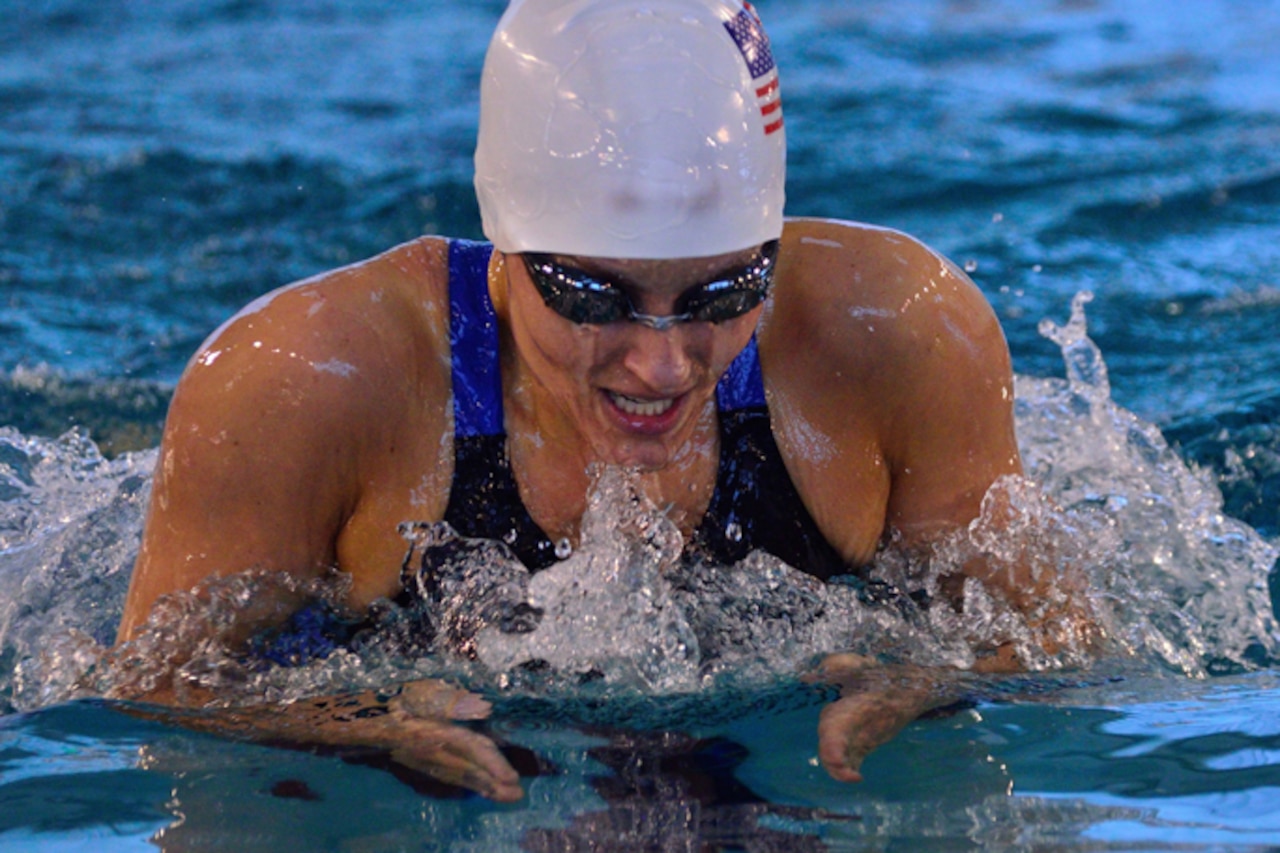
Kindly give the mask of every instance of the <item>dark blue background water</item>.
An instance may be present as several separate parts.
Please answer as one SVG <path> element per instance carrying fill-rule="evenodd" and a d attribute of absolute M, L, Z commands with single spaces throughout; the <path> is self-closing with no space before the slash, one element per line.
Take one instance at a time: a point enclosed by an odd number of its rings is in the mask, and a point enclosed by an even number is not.
<path fill-rule="evenodd" d="M 1058 354 L 1034 332 L 1041 316 L 1064 317 L 1071 292 L 1092 288 L 1091 330 L 1109 359 L 1118 401 L 1162 424 L 1264 409 L 1274 422 L 1280 346 L 1280 65 L 1280 4 L 1273 2 L 1072 2 L 858 2 L 761 3 L 784 75 L 790 147 L 790 213 L 859 219 L 904 228 L 971 267 L 1004 319 L 1019 372 L 1056 372 Z M 0 3 L 0 151 L 0 369 L 47 364 L 71 376 L 171 383 L 199 341 L 239 305 L 272 286 L 364 256 L 425 231 L 476 237 L 479 223 L 469 183 L 478 70 L 500 2 L 287 0 L 128 2 L 119 0 Z M 20 423 L 32 416 L 13 407 L 0 420 Z"/>
<path fill-rule="evenodd" d="M 1104 351 L 1116 401 L 1161 426 L 1185 456 L 1216 471 L 1231 510 L 1275 542 L 1280 528 L 1280 0 L 759 0 L 781 68 L 790 147 L 789 212 L 864 220 L 911 231 L 970 269 L 1002 318 L 1020 374 L 1060 375 L 1061 352 L 1036 332 L 1041 317 L 1065 320 L 1072 294 L 1090 288 L 1089 331 Z M 485 42 L 504 4 L 495 0 L 0 0 L 0 424 L 47 436 L 83 423 L 108 450 L 154 446 L 172 385 L 199 342 L 234 310 L 271 287 L 366 256 L 425 232 L 480 236 L 470 183 L 478 75 Z M 1183 703 L 1155 701 L 1128 713 L 1018 705 L 912 728 L 873 760 L 871 785 L 851 790 L 797 768 L 815 721 L 741 732 L 743 742 L 766 744 L 736 776 L 773 801 L 819 803 L 859 815 L 823 830 L 855 847 L 864 835 L 1013 847 L 1022 839 L 1093 849 L 1091 838 L 1209 845 L 1274 841 L 1275 674 Z M 423 801 L 382 773 L 146 728 L 87 705 L 61 706 L 0 722 L 0 775 L 5 776 L 0 843 L 28 844 L 11 829 L 83 839 L 167 829 L 234 850 L 275 836 L 280 850 L 362 835 L 419 848 L 456 822 L 455 837 L 522 836 L 525 812 Z M 528 736 L 570 772 L 543 780 L 531 808 L 569 823 L 598 805 L 589 797 L 600 768 L 563 731 Z M 55 587 L 93 555 L 129 549 L 83 521 L 30 578 Z M 657 799 L 648 813 L 630 801 L 621 815 L 662 832 L 677 805 Z M 327 801 L 303 802 L 267 793 L 276 778 L 302 778 Z M 754 826 L 753 807 L 723 799 L 702 809 L 711 827 L 724 814 Z M 57 488 L 17 508 L 49 510 L 46 535 L 58 540 Z M 32 622 L 56 624 L 61 611 L 36 609 Z M 81 472 L 74 459 L 57 466 L 70 482 Z M 1060 803 L 1092 790 L 1091 807 Z M 1114 702 L 1127 687 L 1113 685 L 1097 702 Z M 22 566 L 22 542 L 6 554 Z"/>
<path fill-rule="evenodd" d="M 1002 316 L 1019 373 L 1058 374 L 1059 353 L 1035 332 L 1041 316 L 1064 319 L 1071 293 L 1091 288 L 1090 329 L 1108 359 L 1117 401 L 1165 428 L 1189 456 L 1226 473 L 1230 508 L 1270 533 L 1280 531 L 1280 439 L 1280 50 L 1280 3 L 1249 0 L 1037 0 L 1030 2 L 765 0 L 760 4 L 782 68 L 790 147 L 789 212 L 869 221 L 908 230 L 969 267 Z M 88 423 L 108 449 L 154 445 L 170 387 L 199 341 L 240 305 L 276 285 L 365 256 L 426 231 L 478 237 L 478 217 L 469 181 L 477 82 L 485 41 L 503 5 L 495 0 L 174 0 L 146 2 L 115 0 L 0 2 L 0 404 L 0 423 L 52 435 L 74 422 Z"/>

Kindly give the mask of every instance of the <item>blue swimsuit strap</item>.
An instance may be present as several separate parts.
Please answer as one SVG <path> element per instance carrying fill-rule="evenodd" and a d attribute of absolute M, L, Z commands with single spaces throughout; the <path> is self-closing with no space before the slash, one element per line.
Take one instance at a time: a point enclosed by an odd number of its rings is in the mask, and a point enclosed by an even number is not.
<path fill-rule="evenodd" d="M 747 409 L 767 409 L 765 394 L 756 338 L 754 333 L 747 345 L 734 360 L 717 385 L 716 393 L 718 409 L 722 414 Z"/>
<path fill-rule="evenodd" d="M 523 507 L 506 452 L 497 318 L 487 289 L 490 244 L 457 239 L 450 244 L 451 357 L 455 416 L 455 473 L 445 517 L 461 535 L 506 540 L 527 567 L 535 571 L 555 562 L 554 547 Z M 818 530 L 791 481 L 772 434 L 756 340 L 754 336 L 719 381 L 716 391 L 721 423 L 721 459 L 711 505 L 687 550 L 723 564 L 736 562 L 757 546 L 823 579 L 847 569 Z"/>
<path fill-rule="evenodd" d="M 454 474 L 444 518 L 462 537 L 503 540 L 532 572 L 556 563 L 554 546 L 523 505 L 507 454 L 501 382 L 498 321 L 488 290 L 488 268 L 493 246 L 487 243 L 459 240 L 450 242 L 450 336 L 455 425 L 454 446 Z M 402 578 L 411 589 L 410 575 L 420 570 L 407 559 Z"/>
<path fill-rule="evenodd" d="M 492 247 L 486 243 L 454 239 L 449 247 L 452 363 L 455 424 L 455 474 L 445 518 L 464 536 L 504 540 L 532 572 L 556 563 L 554 547 L 524 508 L 506 455 L 496 314 L 488 294 L 487 273 Z M 685 551 L 723 565 L 741 560 L 752 547 L 760 547 L 822 578 L 841 573 L 844 567 L 813 524 L 791 484 L 771 434 L 755 337 L 716 386 L 721 415 L 722 453 L 715 493 L 703 523 Z M 284 627 L 252 639 L 248 659 L 259 664 L 299 665 L 385 633 L 374 617 L 349 621 L 328 604 L 318 603 L 302 608 Z M 430 556 L 412 547 L 404 560 L 400 605 L 413 605 L 419 573 L 431 573 Z M 407 634 L 402 625 L 392 638 L 406 654 L 423 655 L 431 649 L 431 625 L 415 622 Z"/>
<path fill-rule="evenodd" d="M 488 267 L 493 248 L 489 243 L 454 239 L 449 246 L 449 290 L 451 309 L 450 333 L 455 425 L 455 434 L 459 436 L 496 435 L 504 432 L 500 362 L 498 350 L 499 332 L 497 318 L 488 290 Z"/>
<path fill-rule="evenodd" d="M 487 289 L 487 270 L 493 247 L 487 243 L 455 239 L 450 244 L 451 359 L 454 395 L 455 432 L 459 436 L 494 435 L 504 433 L 501 382 L 498 353 L 499 334 L 496 314 Z M 721 412 L 764 407 L 766 403 L 755 336 L 733 362 L 717 386 L 717 401 Z"/>

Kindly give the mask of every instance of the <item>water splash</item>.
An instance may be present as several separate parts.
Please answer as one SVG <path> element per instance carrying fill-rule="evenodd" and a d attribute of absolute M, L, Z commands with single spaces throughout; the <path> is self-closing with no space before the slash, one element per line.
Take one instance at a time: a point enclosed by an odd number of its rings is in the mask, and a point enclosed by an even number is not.
<path fill-rule="evenodd" d="M 1068 380 L 1017 377 L 1015 391 L 1017 427 L 1026 471 L 1095 542 L 1096 562 L 1089 569 L 1092 595 L 1115 639 L 1129 652 L 1150 654 L 1165 664 L 1194 676 L 1264 665 L 1280 657 L 1280 638 L 1267 587 L 1268 574 L 1280 550 L 1246 525 L 1224 514 L 1222 495 L 1210 473 L 1183 462 L 1157 428 L 1112 402 L 1102 354 L 1087 336 L 1083 308 L 1090 296 L 1085 292 L 1073 299 L 1071 319 L 1065 329 L 1044 321 L 1040 329 L 1063 349 Z"/>
<path fill-rule="evenodd" d="M 476 640 L 477 659 L 493 673 L 507 673 L 519 667 L 538 666 L 581 677 L 603 677 L 607 682 L 632 684 L 658 693 L 693 688 L 690 677 L 696 671 L 697 643 L 664 575 L 678 560 L 684 541 L 674 524 L 659 512 L 638 488 L 634 478 L 617 469 L 603 470 L 589 498 L 580 536 L 582 543 L 560 562 L 532 576 L 527 583 L 527 605 L 542 615 L 535 629 L 517 633 L 491 625 L 480 630 Z"/>
<path fill-rule="evenodd" d="M 1008 605 L 972 589 L 969 606 L 982 605 L 963 619 L 942 602 L 940 575 L 958 565 L 948 553 L 939 566 L 913 565 L 899 554 L 882 557 L 865 575 L 825 584 L 760 551 L 731 566 L 682 560 L 683 539 L 675 525 L 644 495 L 633 472 L 603 468 L 593 484 L 583 522 L 582 543 L 569 558 L 532 576 L 505 547 L 491 541 L 460 539 L 445 525 L 431 525 L 422 542 L 420 595 L 429 611 L 425 620 L 443 640 L 432 651 L 474 661 L 472 674 L 508 690 L 534 684 L 537 690 L 575 690 L 588 681 L 594 688 L 669 694 L 750 683 L 764 684 L 806 670 L 825 652 L 852 651 L 879 659 L 969 669 L 982 649 L 1016 639 L 1036 653 L 1039 668 L 1062 668 L 1083 661 L 1080 641 L 1046 654 L 1044 640 Z"/>
<path fill-rule="evenodd" d="M 1065 364 L 1068 384 L 1073 393 L 1094 404 L 1101 404 L 1109 401 L 1111 392 L 1108 372 L 1100 350 L 1087 335 L 1087 325 L 1084 307 L 1095 298 L 1091 291 L 1082 291 L 1073 296 L 1069 321 L 1065 327 L 1059 326 L 1048 318 L 1042 319 L 1038 326 L 1040 333 L 1055 343 L 1061 349 Z"/>
<path fill-rule="evenodd" d="M 83 430 L 73 430 L 56 440 L 25 437 L 11 428 L 0 428 L 0 710 L 41 706 L 64 696 L 67 679 L 82 671 L 98 649 L 113 640 L 131 567 L 136 557 L 143 511 L 149 494 L 154 452 L 127 454 L 111 461 L 104 458 Z"/>
<path fill-rule="evenodd" d="M 286 700 L 317 692 L 451 674 L 492 689 L 612 690 L 672 694 L 793 675 L 824 651 L 849 650 L 885 659 L 967 669 L 991 646 L 1011 642 L 1034 669 L 1050 670 L 1085 666 L 1093 655 L 1080 632 L 1050 617 L 1070 596 L 1087 596 L 1110 653 L 1133 657 L 1148 667 L 1197 677 L 1267 665 L 1280 658 L 1280 635 L 1267 592 L 1267 574 L 1280 550 L 1225 512 L 1213 476 L 1182 461 L 1156 428 L 1111 402 L 1103 357 L 1088 336 L 1081 293 L 1064 328 L 1047 321 L 1041 329 L 1063 349 L 1067 379 L 1017 377 L 1015 413 L 1027 479 L 1005 478 L 992 489 L 977 520 L 922 561 L 886 547 L 862 576 L 824 585 L 760 552 L 731 567 L 682 563 L 680 533 L 622 471 L 601 471 L 584 519 L 581 540 L 560 564 L 531 577 L 501 542 L 464 541 L 434 525 L 406 529 L 421 552 L 453 542 L 432 589 L 420 590 L 430 612 L 410 615 L 385 602 L 384 624 L 426 619 L 429 640 L 410 656 L 373 642 L 297 667 L 250 666 L 221 639 L 234 616 L 269 585 L 292 582 L 250 574 L 173 597 L 138 643 L 106 659 L 137 547 L 155 452 L 105 459 L 81 431 L 51 441 L 0 429 L 0 711 L 42 707 L 83 692 L 128 693 L 167 677 L 237 699 Z M 943 604 L 955 569 L 977 555 L 995 565 L 1025 565 L 1033 578 L 1047 579 L 1039 617 L 1026 618 L 976 581 L 965 582 L 963 614 Z M 284 590 L 295 599 L 340 599 L 341 587 L 321 584 Z"/>

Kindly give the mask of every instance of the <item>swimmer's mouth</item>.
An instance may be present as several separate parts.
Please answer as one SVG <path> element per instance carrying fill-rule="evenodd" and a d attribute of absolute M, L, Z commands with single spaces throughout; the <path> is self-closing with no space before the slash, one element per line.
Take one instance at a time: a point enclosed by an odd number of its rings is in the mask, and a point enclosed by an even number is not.
<path fill-rule="evenodd" d="M 668 398 L 657 400 L 642 400 L 608 390 L 607 394 L 612 403 L 625 414 L 642 417 L 655 417 L 663 415 L 675 405 L 676 399 Z"/>

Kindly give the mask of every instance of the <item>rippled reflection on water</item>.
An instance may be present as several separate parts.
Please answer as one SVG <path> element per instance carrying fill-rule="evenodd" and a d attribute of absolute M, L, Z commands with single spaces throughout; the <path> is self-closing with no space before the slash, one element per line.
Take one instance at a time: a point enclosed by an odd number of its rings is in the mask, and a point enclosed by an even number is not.
<path fill-rule="evenodd" d="M 528 810 L 501 811 L 466 802 L 430 807 L 385 773 L 153 728 L 86 703 L 55 704 L 112 635 L 134 550 L 161 418 L 175 377 L 201 339 L 239 305 L 281 283 L 363 257 L 425 231 L 478 237 L 469 166 L 480 52 L 502 2 L 172 1 L 166 4 L 57 0 L 0 14 L 0 424 L 18 429 L 0 436 L 0 707 L 43 711 L 0 718 L 0 834 L 0 844 L 162 833 L 173 845 L 321 847 L 333 839 L 380 849 L 454 837 L 458 849 L 647 836 L 663 825 L 676 837 L 750 839 L 751 827 L 821 836 L 836 846 L 884 843 L 1042 847 L 1264 846 L 1275 842 L 1276 689 L 1269 671 L 1192 681 L 1151 675 L 1162 670 L 1229 672 L 1266 661 L 1267 575 L 1280 531 L 1280 242 L 1280 4 L 1138 0 L 763 2 L 787 98 L 790 212 L 871 221 L 914 232 L 970 270 L 1005 324 L 1018 373 L 1018 426 L 1031 473 L 1110 549 L 1101 573 L 1140 669 L 1084 694 L 1041 681 L 1045 704 L 995 704 L 914 726 L 872 761 L 875 784 L 850 790 L 809 766 L 813 703 L 743 704 L 740 722 L 705 733 L 748 745 L 749 756 L 677 742 L 650 747 L 667 799 L 604 798 L 596 776 L 648 785 L 645 773 L 613 766 L 608 739 L 531 723 L 512 705 L 509 736 L 552 758 L 566 772 L 532 780 Z M 1064 324 L 1072 296 L 1090 289 L 1089 335 L 1105 355 L 1110 394 L 1041 379 L 1062 373 L 1062 347 L 1037 333 L 1042 317 Z M 716 778 L 736 794 L 720 801 L 688 780 Z M 54 439 L 75 424 L 88 428 L 109 459 L 79 435 Z M 637 705 L 630 719 L 657 726 L 661 714 Z"/>

